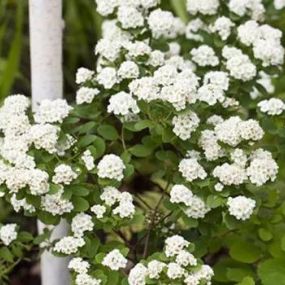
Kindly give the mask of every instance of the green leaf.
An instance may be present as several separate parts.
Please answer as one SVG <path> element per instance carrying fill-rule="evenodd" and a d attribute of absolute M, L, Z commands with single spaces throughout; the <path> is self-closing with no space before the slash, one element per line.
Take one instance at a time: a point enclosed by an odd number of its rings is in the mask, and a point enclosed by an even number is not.
<path fill-rule="evenodd" d="M 85 238 L 85 244 L 83 248 L 81 249 L 81 253 L 85 256 L 91 259 L 94 259 L 98 250 L 98 249 L 100 245 L 100 241 L 96 236 L 92 236 L 92 238 Z"/>
<path fill-rule="evenodd" d="M 0 257 L 1 257 L 0 259 L 2 259 L 9 262 L 13 262 L 13 255 L 9 249 L 7 248 L 9 247 L 4 247 L 0 248 Z"/>
<path fill-rule="evenodd" d="M 12 254 L 16 257 L 21 258 L 23 255 L 23 247 L 20 245 L 21 246 L 17 245 L 12 245 L 11 250 Z"/>
<path fill-rule="evenodd" d="M 96 141 L 97 137 L 98 136 L 92 135 L 86 135 L 82 137 L 78 142 L 78 146 L 82 148 L 86 147 Z"/>
<path fill-rule="evenodd" d="M 259 237 L 262 239 L 260 240 L 266 241 L 270 241 L 273 237 L 272 233 L 268 230 L 264 228 L 260 228 L 258 231 Z"/>
<path fill-rule="evenodd" d="M 96 138 L 93 143 L 94 148 L 95 146 L 96 152 L 97 153 L 91 153 L 93 154 L 95 158 L 99 158 L 100 157 L 105 153 L 106 147 L 105 143 L 103 139 L 99 137 L 96 137 Z"/>
<path fill-rule="evenodd" d="M 253 263 L 257 261 L 260 258 L 261 254 L 260 250 L 251 242 L 248 242 L 240 240 L 240 241 L 234 243 L 230 248 L 230 256 L 235 260 L 245 263 Z"/>
<path fill-rule="evenodd" d="M 94 121 L 89 121 L 91 122 L 88 122 L 79 126 L 78 128 L 78 132 L 79 134 L 83 134 L 87 133 L 91 131 L 95 128 L 96 124 Z"/>
<path fill-rule="evenodd" d="M 65 190 L 71 191 L 72 195 L 79 196 L 83 196 L 83 197 L 88 195 L 90 191 L 90 189 L 86 187 L 87 186 L 80 184 L 75 185 L 77 184 L 73 185 L 70 185 L 65 187 Z"/>
<path fill-rule="evenodd" d="M 56 184 L 52 184 L 51 182 L 49 192 L 47 193 L 51 194 L 55 194 L 58 193 L 58 192 L 61 188 L 61 186 Z"/>
<path fill-rule="evenodd" d="M 135 170 L 134 171 L 134 166 L 130 164 L 128 164 L 127 163 L 126 168 L 124 171 L 124 175 L 125 177 L 129 177 L 133 175 Z"/>
<path fill-rule="evenodd" d="M 258 270 L 258 275 L 262 281 L 262 285 L 272 285 L 276 284 L 281 285 L 285 285 L 285 259 L 269 259 L 259 265 Z"/>
<path fill-rule="evenodd" d="M 255 282 L 253 278 L 251 277 L 244 277 L 246 278 L 242 278 L 244 279 L 239 283 L 236 285 L 255 285 Z"/>
<path fill-rule="evenodd" d="M 252 274 L 251 270 L 248 268 L 227 268 L 226 271 L 227 271 L 227 275 L 228 279 L 232 281 L 239 282 L 243 280 L 243 278 L 247 277 Z"/>
<path fill-rule="evenodd" d="M 144 129 L 149 128 L 153 126 L 153 122 L 149 120 L 142 120 L 138 122 L 134 125 L 134 127 L 136 131 L 140 131 Z"/>
<path fill-rule="evenodd" d="M 145 157 L 149 156 L 152 152 L 152 149 L 144 145 L 140 144 L 139 144 L 129 149 L 130 153 L 137 157 Z"/>
<path fill-rule="evenodd" d="M 0 94 L 0 98 L 4 98 L 8 95 L 15 80 L 17 75 L 17 71 L 19 66 L 22 48 L 23 31 L 23 18 L 24 6 L 23 1 L 17 1 L 17 13 L 15 17 L 16 20 L 15 35 L 12 41 L 11 45 L 8 50 L 9 51 L 7 60 L 3 71 L 1 75 Z"/>
<path fill-rule="evenodd" d="M 108 280 L 107 285 L 111 285 L 118 284 L 119 278 L 119 272 L 113 271 L 111 272 L 109 272 L 108 275 Z"/>
<path fill-rule="evenodd" d="M 188 16 L 185 4 L 185 0 L 171 0 L 170 2 L 177 16 L 185 23 L 187 23 L 189 19 Z"/>
<path fill-rule="evenodd" d="M 88 201 L 80 197 L 75 196 L 75 197 L 72 198 L 72 202 L 74 206 L 74 210 L 78 212 L 83 212 L 89 209 L 89 205 Z"/>
<path fill-rule="evenodd" d="M 207 201 L 207 205 L 211 208 L 216 208 L 222 205 L 223 205 L 223 198 L 217 195 L 210 195 L 209 197 L 208 195 Z"/>
<path fill-rule="evenodd" d="M 99 264 L 101 264 L 103 260 L 106 255 L 107 254 L 102 252 L 98 254 L 97 254 L 95 258 L 96 262 Z"/>
<path fill-rule="evenodd" d="M 117 131 L 113 126 L 105 124 L 106 125 L 103 125 L 99 126 L 97 130 L 100 135 L 107 140 L 109 140 L 113 141 L 118 139 L 119 137 L 119 135 Z"/>
<path fill-rule="evenodd" d="M 18 235 L 18 240 L 22 242 L 28 242 L 32 240 L 33 240 L 33 235 L 31 233 L 27 232 L 20 232 Z"/>
<path fill-rule="evenodd" d="M 38 216 L 39 220 L 43 222 L 45 224 L 50 225 L 54 225 L 59 223 L 60 219 L 60 217 L 58 216 L 53 216 L 52 214 L 42 211 L 40 212 L 39 212 Z"/>

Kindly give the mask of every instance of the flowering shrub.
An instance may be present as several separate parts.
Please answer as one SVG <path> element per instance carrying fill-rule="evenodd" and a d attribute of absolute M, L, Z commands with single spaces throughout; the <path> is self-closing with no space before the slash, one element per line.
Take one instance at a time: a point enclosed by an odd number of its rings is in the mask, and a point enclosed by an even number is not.
<path fill-rule="evenodd" d="M 0 111 L 2 133 L 0 175 L 2 196 L 10 202 L 14 209 L 35 216 L 47 225 L 57 225 L 62 217 L 70 223 L 70 235 L 56 241 L 48 240 L 49 235 L 45 232 L 41 246 L 59 256 L 72 256 L 69 266 L 76 285 L 110 284 L 174 284 L 201 285 L 216 282 L 251 284 L 262 281 L 264 285 L 271 284 L 270 273 L 275 264 L 280 264 L 278 249 L 285 246 L 280 241 L 280 230 L 284 228 L 282 217 L 284 210 L 277 186 L 278 164 L 275 159 L 278 154 L 268 147 L 267 131 L 276 134 L 276 141 L 285 136 L 283 130 L 279 131 L 280 121 L 266 116 L 282 116 L 285 106 L 282 100 L 271 96 L 274 91 L 272 78 L 278 76 L 284 62 L 284 49 L 281 43 L 282 32 L 264 23 L 266 8 L 260 0 L 245 1 L 187 0 L 187 10 L 192 20 L 185 24 L 169 11 L 161 10 L 159 0 L 131 1 L 97 0 L 97 12 L 109 18 L 103 24 L 103 37 L 96 45 L 97 64 L 95 72 L 81 67 L 76 76 L 76 82 L 79 86 L 74 107 L 68 105 L 65 100 L 45 101 L 32 114 L 27 97 L 15 95 L 6 99 Z M 272 278 L 285 275 L 277 268 Z M 2 241 L 14 239 L 14 234 L 10 234 Z M 280 3 L 276 1 L 276 8 L 280 9 Z"/>

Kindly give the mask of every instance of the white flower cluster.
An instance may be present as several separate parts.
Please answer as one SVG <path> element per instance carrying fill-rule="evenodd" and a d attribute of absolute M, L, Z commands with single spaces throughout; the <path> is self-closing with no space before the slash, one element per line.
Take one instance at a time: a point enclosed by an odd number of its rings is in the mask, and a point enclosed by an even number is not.
<path fill-rule="evenodd" d="M 67 255 L 75 254 L 79 249 L 85 245 L 85 243 L 84 239 L 80 237 L 67 236 L 65 237 L 64 237 L 55 243 L 53 250 L 58 253 L 61 253 Z"/>
<path fill-rule="evenodd" d="M 217 32 L 221 38 L 221 39 L 225 41 L 230 36 L 231 32 L 231 28 L 235 26 L 235 24 L 228 18 L 224 16 L 220 17 L 219 17 L 210 28 L 211 31 L 213 32 Z"/>
<path fill-rule="evenodd" d="M 113 179 L 118 181 L 122 180 L 124 176 L 123 171 L 124 173 L 125 166 L 121 158 L 113 154 L 108 154 L 103 157 L 99 162 L 97 166 L 98 172 L 98 176 L 101 178 Z"/>
<path fill-rule="evenodd" d="M 60 127 L 52 123 L 60 124 L 69 114 L 72 108 L 63 100 L 50 101 L 46 100 L 41 103 L 33 117 L 35 124 L 31 124 L 29 118 L 29 111 L 30 103 L 28 99 L 22 95 L 15 95 L 7 98 L 0 110 L 0 121 L 4 120 L 6 124 L 0 125 L 1 131 L 4 136 L 0 144 L 1 161 L 0 162 L 0 183 L 5 183 L 8 189 L 12 193 L 16 193 L 25 188 L 26 188 L 27 194 L 31 194 L 37 196 L 41 196 L 41 209 L 59 213 L 58 206 L 55 202 L 53 208 L 51 207 L 52 203 L 48 200 L 50 188 L 50 178 L 48 173 L 43 169 L 37 168 L 34 157 L 27 153 L 33 147 L 38 150 L 46 151 L 51 154 L 58 153 L 61 148 L 58 142 Z M 13 194 L 10 199 L 13 208 L 18 212 L 22 209 L 30 213 L 36 212 L 35 206 L 29 204 L 25 198 L 19 199 Z M 63 176 L 66 174 L 64 170 Z"/>
<path fill-rule="evenodd" d="M 244 183 L 249 179 L 251 183 L 252 183 L 258 186 L 262 186 L 269 181 L 275 181 L 278 171 L 278 165 L 272 157 L 271 153 L 262 149 L 258 149 L 251 154 L 249 158 L 240 150 L 237 148 L 232 156 L 234 162 L 233 164 L 225 163 L 221 165 L 216 167 L 213 172 L 213 177 L 218 177 L 221 182 L 225 185 L 240 185 Z"/>
<path fill-rule="evenodd" d="M 135 207 L 133 203 L 133 198 L 131 194 L 127 192 L 121 192 L 117 189 L 114 187 L 110 186 L 103 188 L 103 192 L 100 196 L 100 199 L 106 204 L 104 205 L 99 205 L 101 204 L 93 205 L 91 209 L 91 210 L 96 216 L 99 219 L 103 218 L 106 211 L 107 211 L 107 207 L 112 207 L 112 212 L 114 215 L 118 215 L 121 219 L 128 218 L 132 218 L 135 212 Z"/>
<path fill-rule="evenodd" d="M 41 206 L 43 210 L 55 216 L 58 215 L 62 215 L 65 213 L 70 213 L 74 208 L 73 204 L 69 201 L 63 197 L 63 186 L 57 193 L 51 194 L 47 194 L 41 197 Z"/>
<path fill-rule="evenodd" d="M 254 209 L 256 205 L 256 203 L 253 199 L 247 198 L 243 196 L 239 196 L 232 198 L 233 197 L 229 197 L 227 203 L 229 210 L 230 215 L 234 216 L 235 218 L 239 220 L 244 220 L 242 221 L 249 219 L 252 214 Z"/>
<path fill-rule="evenodd" d="M 198 1 L 192 0 L 187 0 L 187 9 L 190 14 L 195 15 L 198 13 L 200 13 L 203 15 L 212 15 L 216 14 L 219 7 L 219 0 L 202 0 Z"/>
<path fill-rule="evenodd" d="M 170 202 L 184 205 L 183 210 L 186 215 L 191 218 L 195 219 L 204 218 L 205 216 L 210 210 L 205 203 L 201 198 L 193 194 L 192 191 L 185 186 L 183 185 L 174 185 L 171 190 L 170 193 Z"/>
<path fill-rule="evenodd" d="M 158 9 L 151 12 L 148 18 L 148 24 L 153 36 L 156 38 L 164 37 L 165 38 L 171 39 L 176 37 L 179 35 L 184 33 L 184 28 L 185 28 L 183 23 L 179 18 L 175 17 L 174 17 L 172 13 L 168 11 L 164 11 L 160 9 Z"/>
<path fill-rule="evenodd" d="M 16 240 L 18 235 L 17 230 L 17 225 L 15 224 L 8 224 L 0 227 L 0 239 L 5 246 L 9 246 L 14 240 Z"/>
<path fill-rule="evenodd" d="M 177 136 L 183 140 L 186 140 L 190 138 L 192 133 L 196 130 L 199 125 L 200 121 L 199 117 L 193 112 L 188 112 L 188 113 L 180 115 L 175 116 L 172 121 L 172 123 L 174 126 L 173 131 Z"/>
<path fill-rule="evenodd" d="M 113 113 L 116 115 L 120 115 L 125 116 L 139 113 L 139 108 L 138 108 L 136 100 L 132 97 L 132 95 L 125 92 L 120 92 L 112 96 L 109 100 L 109 104 L 107 109 L 109 113 Z"/>
<path fill-rule="evenodd" d="M 75 285 L 99 285 L 101 284 L 101 280 L 99 279 L 97 279 L 87 274 L 79 274 L 76 276 Z"/>
<path fill-rule="evenodd" d="M 228 4 L 230 11 L 236 14 L 241 17 L 248 15 L 249 16 L 254 20 L 258 21 L 259 20 L 263 20 L 264 16 L 265 9 L 263 5 L 262 0 L 230 0 Z"/>
<path fill-rule="evenodd" d="M 87 81 L 93 80 L 92 79 L 93 77 L 95 73 L 93 73 L 95 72 L 86 68 L 81 67 L 81 68 L 78 69 L 76 75 L 76 82 L 77 84 L 81 84 Z"/>
<path fill-rule="evenodd" d="M 89 104 L 94 100 L 95 96 L 99 94 L 100 91 L 96 88 L 82 87 L 80 88 L 79 88 L 76 94 L 76 102 L 78 105 L 86 103 L 90 103 Z"/>
<path fill-rule="evenodd" d="M 285 1 L 283 0 L 274 0 L 274 5 L 275 9 L 280 10 L 284 8 L 285 6 Z"/>
<path fill-rule="evenodd" d="M 120 66 L 118 70 L 118 76 L 122 79 L 134 79 L 138 77 L 139 77 L 140 71 L 139 72 L 139 67 L 135 62 L 128 60 L 126 61 L 124 61 Z"/>
<path fill-rule="evenodd" d="M 237 146 L 237 145 L 243 141 L 258 141 L 262 139 L 264 132 L 256 120 L 250 119 L 245 121 L 241 120 L 241 118 L 237 116 L 234 116 L 220 123 L 215 126 L 215 134 L 218 140 L 223 143 L 227 144 L 233 147 Z"/>
<path fill-rule="evenodd" d="M 28 203 L 25 198 L 21 199 L 17 199 L 16 194 L 13 194 L 11 197 L 10 202 L 15 212 L 19 213 L 18 212 L 22 209 L 25 211 L 29 212 L 27 213 L 31 213 L 35 212 L 35 207 Z"/>
<path fill-rule="evenodd" d="M 90 150 L 86 150 L 81 157 L 81 158 L 83 161 L 87 170 L 90 171 L 94 169 L 95 168 L 94 157 L 93 157 L 91 152 Z"/>
<path fill-rule="evenodd" d="M 118 249 L 114 249 L 105 256 L 102 262 L 102 266 L 103 265 L 110 268 L 110 269 L 114 271 L 118 271 L 119 269 L 127 267 L 126 266 L 128 261 L 122 254 Z"/>
<path fill-rule="evenodd" d="M 52 178 L 53 183 L 58 184 L 62 184 L 69 185 L 73 180 L 77 178 L 77 176 L 78 176 L 76 172 L 74 172 L 70 166 L 65 164 L 59 164 L 54 170 L 54 175 Z"/>
<path fill-rule="evenodd" d="M 161 261 L 154 259 L 148 262 L 146 266 L 141 263 L 136 264 L 131 270 L 128 277 L 128 281 L 130 285 L 143 285 L 147 284 L 147 280 L 151 279 L 152 282 L 162 280 L 167 280 L 168 284 L 172 284 L 174 280 L 182 278 L 184 283 L 189 285 L 198 284 L 210 284 L 214 273 L 212 269 L 207 265 L 198 265 L 198 261 L 187 249 L 190 243 L 181 236 L 175 235 L 165 239 L 165 248 L 164 252 L 168 259 Z"/>
<path fill-rule="evenodd" d="M 191 182 L 199 178 L 200 179 L 205 179 L 207 176 L 207 174 L 204 169 L 195 158 L 184 158 L 179 164 L 179 171 L 185 179 L 189 182 Z"/>
<path fill-rule="evenodd" d="M 282 32 L 268 25 L 259 25 L 256 21 L 250 20 L 243 24 L 238 27 L 238 36 L 241 42 L 247 46 L 252 46 L 255 58 L 261 60 L 264 67 L 271 66 L 282 65 L 284 61 L 284 49 L 281 44 Z"/>
<path fill-rule="evenodd" d="M 202 67 L 209 66 L 216 66 L 219 64 L 219 60 L 217 56 L 216 57 L 215 52 L 210 46 L 206 45 L 202 45 L 197 48 L 193 48 L 190 53 L 192 57 L 192 60 L 200 66 Z"/>
<path fill-rule="evenodd" d="M 83 213 L 78 213 L 72 220 L 71 225 L 71 229 L 75 237 L 82 237 L 84 236 L 84 232 L 93 230 L 94 224 L 92 221 L 92 217 L 90 215 Z"/>
<path fill-rule="evenodd" d="M 67 103 L 65 100 L 61 99 L 57 99 L 52 101 L 46 99 L 41 102 L 41 103 L 36 112 L 34 116 L 35 122 L 40 124 L 51 123 L 62 123 L 63 119 L 67 117 L 69 113 L 72 109 Z"/>
<path fill-rule="evenodd" d="M 258 149 L 252 153 L 250 157 L 250 163 L 248 168 L 247 169 L 247 174 L 251 182 L 252 183 L 258 186 L 263 186 L 266 182 L 271 181 L 275 181 L 278 173 L 278 168 L 279 168 L 277 164 L 273 158 L 271 153 L 262 149 Z"/>
<path fill-rule="evenodd" d="M 275 98 L 271 98 L 268 100 L 264 100 L 258 103 L 258 107 L 259 107 L 261 112 L 264 113 L 269 114 L 267 115 L 273 116 L 282 114 L 285 109 L 285 105 L 283 101 L 281 99 Z"/>
<path fill-rule="evenodd" d="M 226 60 L 226 67 L 230 74 L 233 78 L 238 79 L 242 81 L 247 81 L 251 80 L 255 77 L 257 73 L 256 66 L 253 64 L 248 55 L 244 54 L 240 49 L 233 47 L 225 46 L 222 51 L 222 55 Z"/>
<path fill-rule="evenodd" d="M 69 263 L 68 268 L 76 273 L 75 285 L 100 285 L 102 280 L 94 278 L 88 274 L 88 270 L 90 269 L 90 264 L 86 261 L 79 257 L 77 257 L 72 259 L 71 259 Z"/>
<path fill-rule="evenodd" d="M 86 261 L 79 257 L 71 259 L 69 263 L 68 268 L 79 274 L 83 274 L 87 273 L 90 267 L 90 264 Z"/>

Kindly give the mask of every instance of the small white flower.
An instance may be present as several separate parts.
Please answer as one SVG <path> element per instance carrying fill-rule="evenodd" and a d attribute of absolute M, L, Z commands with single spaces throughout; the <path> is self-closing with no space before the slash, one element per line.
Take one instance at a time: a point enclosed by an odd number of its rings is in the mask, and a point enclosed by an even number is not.
<path fill-rule="evenodd" d="M 84 246 L 85 242 L 83 238 L 78 237 L 66 236 L 68 237 L 64 237 L 57 242 L 54 246 L 54 251 L 60 253 L 62 253 L 68 255 L 73 254 L 77 252 L 79 248 Z"/>
<path fill-rule="evenodd" d="M 107 109 L 109 113 L 113 113 L 116 115 L 120 115 L 127 116 L 125 115 L 135 114 L 139 113 L 139 108 L 138 108 L 136 100 L 133 98 L 131 94 L 122 91 L 116 94 L 111 96 L 109 100 L 109 104 L 107 108 Z"/>
<path fill-rule="evenodd" d="M 73 180 L 77 178 L 77 176 L 78 176 L 76 172 L 74 172 L 70 166 L 65 164 L 59 164 L 54 170 L 54 175 L 52 178 L 53 183 L 58 184 L 64 184 L 69 185 Z"/>
<path fill-rule="evenodd" d="M 99 219 L 103 218 L 104 214 L 106 211 L 107 210 L 105 206 L 101 205 L 97 204 L 99 205 L 93 205 L 90 210 L 95 214 L 97 219 Z"/>
<path fill-rule="evenodd" d="M 204 169 L 198 162 L 196 159 L 190 158 L 188 159 L 183 159 L 179 164 L 179 171 L 182 175 L 188 182 L 192 182 L 193 180 L 198 179 L 198 178 L 203 179 L 207 177 L 207 174 Z"/>
<path fill-rule="evenodd" d="M 85 274 L 87 273 L 89 268 L 90 268 L 90 264 L 86 261 L 79 257 L 71 259 L 69 263 L 68 268 L 79 274 Z"/>
<path fill-rule="evenodd" d="M 113 179 L 119 181 L 120 181 L 124 178 L 123 172 L 125 168 L 125 166 L 121 158 L 120 157 L 113 154 L 108 154 L 103 157 L 98 164 L 97 169 L 98 167 L 98 175 L 100 178 L 104 178 Z"/>
<path fill-rule="evenodd" d="M 92 231 L 94 226 L 94 223 L 92 222 L 92 218 L 90 215 L 83 213 L 78 213 L 72 220 L 71 225 L 71 229 L 75 237 L 82 237 L 86 231 Z"/>
<path fill-rule="evenodd" d="M 76 75 L 76 83 L 79 84 L 83 83 L 92 79 L 94 75 L 94 71 L 92 71 L 86 68 L 81 67 L 81 68 L 78 69 Z"/>
<path fill-rule="evenodd" d="M 57 99 L 52 101 L 46 99 L 41 102 L 39 107 L 34 116 L 35 120 L 35 122 L 40 124 L 51 123 L 62 123 L 63 119 L 66 118 L 72 109 L 72 107 L 67 104 L 66 100 L 62 99 Z"/>
<path fill-rule="evenodd" d="M 238 196 L 233 198 L 231 197 L 228 198 L 227 204 L 229 208 L 229 213 L 237 219 L 240 220 L 244 220 L 242 221 L 249 219 L 252 214 L 254 209 L 256 205 L 256 203 L 253 199 L 247 198 L 243 196 Z"/>
<path fill-rule="evenodd" d="M 182 237 L 178 235 L 173 235 L 175 236 L 169 237 L 165 240 L 165 253 L 167 257 L 170 257 L 178 255 L 180 252 L 181 251 L 190 244 L 188 241 L 187 241 Z"/>
<path fill-rule="evenodd" d="M 83 87 L 82 87 L 77 91 L 76 96 L 76 103 L 79 105 L 85 103 L 86 103 L 90 104 L 93 100 L 95 97 L 95 96 L 99 94 L 99 90 L 95 88 Z"/>
<path fill-rule="evenodd" d="M 90 171 L 95 168 L 94 157 L 93 157 L 91 152 L 90 150 L 86 150 L 81 157 L 84 163 L 86 168 Z"/>
<path fill-rule="evenodd" d="M 6 224 L 8 225 L 3 225 L 0 229 L 0 238 L 3 243 L 5 246 L 9 246 L 13 241 L 17 239 L 18 234 L 16 230 L 17 226 L 16 224 Z"/>
<path fill-rule="evenodd" d="M 103 265 L 110 268 L 110 269 L 114 271 L 118 271 L 121 268 L 125 268 L 127 264 L 128 260 L 124 257 L 118 249 L 114 249 L 114 250 L 108 253 L 104 258 L 102 262 L 102 266 Z"/>
<path fill-rule="evenodd" d="M 268 100 L 264 100 L 258 103 L 258 107 L 259 107 L 261 112 L 265 113 L 272 116 L 277 115 L 279 115 L 283 113 L 285 109 L 285 105 L 283 101 L 281 99 L 275 98 L 271 98 Z"/>

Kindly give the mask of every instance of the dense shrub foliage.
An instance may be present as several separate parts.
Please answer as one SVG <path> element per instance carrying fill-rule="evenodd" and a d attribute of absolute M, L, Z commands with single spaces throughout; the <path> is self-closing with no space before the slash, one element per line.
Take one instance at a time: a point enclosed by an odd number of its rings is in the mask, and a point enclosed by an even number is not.
<path fill-rule="evenodd" d="M 107 19 L 103 24 L 103 38 L 96 44 L 97 71 L 79 68 L 75 81 L 79 85 L 75 105 L 68 105 L 65 100 L 44 101 L 32 114 L 29 99 L 19 94 L 6 99 L 0 111 L 2 137 L 0 150 L 1 158 L 0 170 L 1 196 L 10 202 L 16 212 L 22 211 L 27 215 L 36 217 L 48 225 L 55 225 L 65 218 L 70 224 L 70 234 L 60 240 L 49 240 L 52 227 L 48 226 L 44 234 L 36 238 L 35 243 L 59 256 L 72 256 L 69 266 L 75 285 L 118 284 L 184 284 L 189 285 L 218 284 L 285 284 L 284 265 L 284 209 L 282 187 L 282 179 L 278 179 L 278 163 L 284 159 L 283 100 L 272 97 L 274 86 L 272 82 L 281 72 L 284 59 L 281 31 L 266 24 L 266 11 L 274 9 L 273 4 L 255 0 L 247 1 L 187 0 L 187 9 L 191 20 L 187 23 L 160 8 L 158 0 L 97 0 L 97 11 Z M 0 237 L 13 261 L 14 248 L 31 239 L 27 233 L 18 234 L 15 224 L 0 227 Z M 274 7 L 281 10 L 283 3 L 276 1 Z"/>

